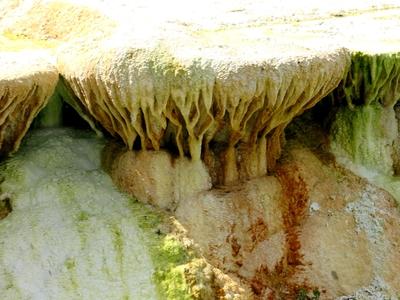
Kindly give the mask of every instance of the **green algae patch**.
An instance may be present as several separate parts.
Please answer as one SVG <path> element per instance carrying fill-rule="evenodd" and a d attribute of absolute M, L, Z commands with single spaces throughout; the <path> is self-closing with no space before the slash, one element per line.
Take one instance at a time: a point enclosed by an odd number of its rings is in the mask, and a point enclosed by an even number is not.
<path fill-rule="evenodd" d="M 393 176 L 395 172 L 398 173 L 398 149 L 399 137 L 398 122 L 396 118 L 395 105 L 400 99 L 400 53 L 370 54 L 359 52 L 352 54 L 351 66 L 341 84 L 332 95 L 340 104 L 344 98 L 347 105 L 339 108 L 332 124 L 330 133 L 331 149 L 340 163 L 360 176 L 364 177 L 388 192 L 400 203 L 400 181 L 398 176 Z"/>
<path fill-rule="evenodd" d="M 166 234 L 165 231 L 171 231 L 167 228 L 173 226 L 167 216 L 160 212 L 132 199 L 131 206 L 133 213 L 138 220 L 138 224 L 142 231 L 144 240 L 149 250 L 155 269 L 153 276 L 153 280 L 157 286 L 158 294 L 160 299 L 197 299 L 193 294 L 192 287 L 193 283 L 189 283 L 186 277 L 185 271 L 185 266 L 195 258 L 195 253 L 184 245 L 183 241 L 173 234 Z"/>
<path fill-rule="evenodd" d="M 174 218 L 155 208 L 132 199 L 131 204 L 132 211 L 142 231 L 143 240 L 147 246 L 155 269 L 153 276 L 153 280 L 157 287 L 158 294 L 160 299 L 174 300 L 199 299 L 216 299 L 215 291 L 213 287 L 214 277 L 214 272 L 212 268 L 197 252 L 186 238 L 179 225 Z"/>
<path fill-rule="evenodd" d="M 191 288 L 186 279 L 184 271 L 184 264 L 189 263 L 189 255 L 181 243 L 173 238 L 166 236 L 164 239 L 162 244 L 155 249 L 155 254 L 159 254 L 155 258 L 155 265 L 159 266 L 156 270 L 154 277 L 155 281 L 158 285 L 161 298 L 166 299 L 194 299 L 191 294 Z"/>
<path fill-rule="evenodd" d="M 397 137 L 397 123 L 393 108 L 385 108 L 378 104 L 370 105 L 358 106 L 353 109 L 346 107 L 340 108 L 336 114 L 336 118 L 331 127 L 331 148 L 336 155 L 350 160 L 357 165 L 361 165 L 376 172 L 389 175 L 393 174 L 393 161 L 392 156 L 394 139 Z"/>
<path fill-rule="evenodd" d="M 96 137 L 91 133 L 67 129 L 41 129 L 32 131 L 27 137 L 19 152 L 12 158 L 3 162 L 1 168 L 4 180 L 1 184 L 1 192 L 10 197 L 13 209 L 9 215 L 0 221 L 0 293 L 5 300 L 32 299 L 159 299 L 157 288 L 153 279 L 155 269 L 148 249 L 142 238 L 142 230 L 138 225 L 138 221 L 132 213 L 129 198 L 117 191 L 106 173 L 101 169 L 100 153 L 105 141 Z"/>
<path fill-rule="evenodd" d="M 169 269 L 167 272 L 160 272 L 156 273 L 156 280 L 160 286 L 161 294 L 164 296 L 163 299 L 174 299 L 185 300 L 194 299 L 190 294 L 189 287 L 186 281 L 184 270 L 181 266 Z"/>
<path fill-rule="evenodd" d="M 340 86 L 334 91 L 333 96 L 336 101 L 346 100 L 347 106 L 340 107 L 336 114 L 331 129 L 332 150 L 339 156 L 345 156 L 354 163 L 376 172 L 389 175 L 393 173 L 393 145 L 398 133 L 396 117 L 393 107 L 400 98 L 400 53 L 371 54 L 356 52 L 351 56 L 351 64 Z"/>
<path fill-rule="evenodd" d="M 63 106 L 62 98 L 55 92 L 50 98 L 46 106 L 41 110 L 39 114 L 36 118 L 34 124 L 35 127 L 60 127 L 62 124 L 62 104 Z"/>
<path fill-rule="evenodd" d="M 384 106 L 389 106 L 393 107 L 396 102 L 400 99 L 400 53 L 370 54 L 357 52 L 352 55 L 350 68 L 336 92 L 336 98 L 345 99 L 352 109 L 356 105 L 382 104 Z"/>
<path fill-rule="evenodd" d="M 15 156 L 3 162 L 0 167 L 5 180 L 1 183 L 0 192 L 11 199 L 12 211 L 0 221 L 0 293 L 3 299 L 46 299 L 50 297 L 62 299 L 204 299 L 204 289 L 211 290 L 210 275 L 203 277 L 203 270 L 210 268 L 203 260 L 196 264 L 198 257 L 172 217 L 150 206 L 140 203 L 117 191 L 108 175 L 101 168 L 101 151 L 105 143 L 103 139 L 96 137 L 93 132 L 61 128 L 34 129 L 29 133 L 20 150 Z"/>

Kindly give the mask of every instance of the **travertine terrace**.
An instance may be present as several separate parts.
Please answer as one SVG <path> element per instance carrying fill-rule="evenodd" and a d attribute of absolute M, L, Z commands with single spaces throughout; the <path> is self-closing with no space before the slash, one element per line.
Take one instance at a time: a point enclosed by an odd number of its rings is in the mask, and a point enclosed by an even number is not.
<path fill-rule="evenodd" d="M 131 262 L 129 255 L 118 260 L 122 270 L 114 279 L 124 287 L 115 294 L 136 298 L 139 287 L 132 288 L 132 282 L 140 277 L 151 299 L 396 299 L 400 293 L 400 281 L 398 277 L 400 214 L 394 204 L 400 200 L 400 185 L 396 176 L 400 169 L 400 1 L 263 1 L 263 0 L 203 1 L 0 0 L 0 154 L 15 157 L 5 162 L 0 214 L 5 222 L 12 222 L 10 216 L 29 219 L 29 210 L 1 211 L 2 208 L 12 206 L 12 194 L 15 193 L 15 207 L 24 207 L 26 199 L 17 192 L 16 186 L 26 186 L 19 176 L 33 176 L 27 170 L 33 166 L 42 173 L 65 167 L 68 175 L 96 172 L 86 178 L 92 184 L 96 178 L 108 187 L 105 170 L 111 177 L 115 185 L 141 202 L 153 205 L 145 207 L 175 221 L 154 242 L 147 232 L 152 227 L 140 228 L 145 236 L 140 252 L 128 239 L 136 234 L 134 226 L 120 230 L 113 239 L 139 253 L 143 250 L 153 263 L 144 263 L 129 274 L 123 262 Z M 92 152 L 77 134 L 49 129 L 44 135 L 34 134 L 21 153 L 18 149 L 29 128 L 70 126 L 73 118 L 80 118 L 107 142 L 90 142 L 97 150 Z M 16 297 L 51 299 L 51 294 L 31 292 L 30 287 L 19 284 L 24 276 L 13 263 L 1 263 L 13 284 L 0 284 L 0 290 Z M 40 153 L 55 148 L 61 156 L 71 150 L 71 163 L 92 153 L 99 160 L 92 164 L 83 163 L 83 171 L 49 155 L 49 166 L 43 167 Z M 110 218 L 100 224 L 118 224 L 118 215 L 127 207 L 127 199 L 120 196 L 121 207 L 108 208 L 106 195 L 90 203 L 88 210 L 110 209 Z M 79 271 L 72 281 L 72 295 L 84 297 L 85 261 L 74 260 Z M 175 244 L 165 250 L 162 263 L 154 258 L 159 244 L 173 238 Z M 64 297 L 65 281 L 51 281 L 51 288 Z M 71 224 L 101 218 L 100 214 L 71 218 Z M 65 188 L 64 175 L 55 174 L 54 186 Z M 87 228 L 78 232 L 88 235 L 93 244 L 108 237 L 91 237 Z M 0 259 L 13 260 L 9 251 L 5 255 L 0 242 Z M 77 211 L 65 205 L 66 220 Z M 119 258 L 118 246 L 104 249 Z M 46 139 L 59 132 L 60 138 L 46 144 Z M 17 247 L 24 242 L 14 237 L 7 237 Z M 87 150 L 75 152 L 71 140 Z M 55 265 L 66 257 L 48 258 Z M 27 174 L 15 176 L 20 166 Z M 104 236 L 116 233 L 102 228 Z M 32 196 L 39 203 L 47 198 Z M 73 226 L 64 231 L 73 236 Z M 30 163 L 27 156 L 40 162 Z"/>

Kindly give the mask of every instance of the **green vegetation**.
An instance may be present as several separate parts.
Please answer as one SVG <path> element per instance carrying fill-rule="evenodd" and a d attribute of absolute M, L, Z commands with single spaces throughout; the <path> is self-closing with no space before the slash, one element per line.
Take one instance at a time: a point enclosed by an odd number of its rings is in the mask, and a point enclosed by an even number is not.
<path fill-rule="evenodd" d="M 331 146 L 333 150 L 337 155 L 348 158 L 354 163 L 383 174 L 391 175 L 393 173 L 392 146 L 397 135 L 397 123 L 393 109 L 389 108 L 385 108 L 378 104 L 372 104 L 370 105 L 358 106 L 353 109 L 345 107 L 340 108 L 336 114 L 336 118 L 331 127 Z"/>
<path fill-rule="evenodd" d="M 297 297 L 296 295 L 296 300 L 316 300 L 320 299 L 320 293 L 318 289 L 314 289 L 312 292 L 312 295 L 309 295 L 309 293 L 305 288 L 301 288 L 299 291 Z"/>
<path fill-rule="evenodd" d="M 382 54 L 372 55 L 356 52 L 352 56 L 350 69 L 343 80 L 341 85 L 336 92 L 336 96 L 339 100 L 344 98 L 347 102 L 350 108 L 354 108 L 357 105 L 361 105 L 380 104 L 386 107 L 393 107 L 396 102 L 400 99 L 400 53 Z"/>
<path fill-rule="evenodd" d="M 193 253 L 184 246 L 182 242 L 172 235 L 167 235 L 160 229 L 167 220 L 163 214 L 154 210 L 147 206 L 132 199 L 131 204 L 132 210 L 138 221 L 139 226 L 144 234 L 144 241 L 149 249 L 152 260 L 156 270 L 153 277 L 154 281 L 157 285 L 160 299 L 175 300 L 180 300 L 193 299 L 190 286 L 185 276 L 185 266 L 195 257 Z"/>

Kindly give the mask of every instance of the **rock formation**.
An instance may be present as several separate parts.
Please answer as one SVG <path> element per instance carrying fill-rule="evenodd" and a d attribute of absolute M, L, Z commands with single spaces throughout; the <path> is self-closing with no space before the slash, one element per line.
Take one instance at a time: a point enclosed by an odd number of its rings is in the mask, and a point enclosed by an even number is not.
<path fill-rule="evenodd" d="M 2 53 L 0 57 L 1 68 L 0 81 L 1 114 L 0 123 L 0 153 L 4 155 L 15 152 L 18 148 L 22 139 L 28 130 L 30 125 L 35 117 L 46 104 L 53 92 L 58 80 L 58 72 L 52 65 L 44 54 L 39 51 L 19 51 L 5 52 L 9 50 L 6 44 Z"/>
<path fill-rule="evenodd" d="M 336 1 L 325 6 L 309 1 L 300 4 L 258 0 L 234 1 L 117 1 L 111 5 L 99 0 L 86 1 L 84 5 L 75 0 L 35 0 L 0 3 L 0 100 L 0 152 L 4 155 L 14 153 L 34 120 L 34 127 L 59 127 L 68 123 L 72 109 L 100 136 L 106 137 L 108 142 L 85 142 L 69 134 L 57 140 L 52 129 L 37 132 L 42 145 L 28 141 L 16 157 L 4 163 L 4 180 L 0 202 L 0 230 L 4 231 L 0 251 L 3 283 L 0 287 L 8 299 L 52 296 L 37 294 L 38 286 L 52 287 L 63 297 L 98 297 L 96 280 L 106 281 L 107 273 L 102 268 L 97 277 L 90 272 L 101 267 L 98 258 L 91 268 L 82 260 L 97 255 L 93 245 L 114 235 L 115 248 L 106 243 L 99 246 L 108 265 L 119 264 L 120 273 L 111 275 L 120 287 L 109 287 L 110 297 L 181 299 L 373 299 L 397 298 L 400 291 L 398 275 L 400 216 L 395 202 L 400 200 L 400 186 L 395 176 L 400 170 L 399 111 L 396 104 L 400 98 L 400 5 L 394 1 Z M 40 258 L 62 268 L 50 281 L 45 274 L 28 287 L 23 284 L 25 276 L 15 264 L 11 248 L 25 247 L 21 238 L 31 226 L 36 233 L 41 226 L 58 227 L 60 222 L 33 213 L 37 207 L 56 212 L 73 227 L 63 227 L 65 235 L 86 237 L 90 244 L 69 242 L 69 254 Z M 71 164 L 83 164 L 83 174 L 76 172 L 67 187 L 86 197 L 89 190 L 96 194 L 96 179 L 104 184 L 104 195 L 94 197 L 83 217 L 68 204 L 60 212 L 40 194 L 43 183 L 45 193 L 65 183 L 55 169 L 75 169 L 55 156 L 75 152 Z M 35 269 L 38 273 L 55 272 L 54 268 L 30 262 L 30 255 L 41 255 L 50 240 L 41 236 L 24 255 L 24 270 Z M 126 210 L 129 200 L 115 191 L 100 169 L 99 149 L 103 147 L 101 162 L 117 187 L 144 203 L 133 209 L 131 220 Z M 32 178 L 37 195 L 28 200 L 21 196 L 12 179 L 23 170 L 21 177 Z M 123 222 L 144 222 L 142 212 L 170 221 L 151 223 L 134 230 Z M 47 144 L 54 146 L 58 154 L 47 158 L 58 166 L 50 170 L 42 167 L 46 162 L 34 153 L 51 151 Z M 35 175 L 24 164 L 43 174 L 50 171 L 58 174 L 53 181 L 34 182 Z M 52 250 L 65 247 L 55 231 L 45 229 L 46 234 L 57 240 Z M 79 226 L 84 224 L 93 226 L 100 219 L 99 235 Z M 121 243 L 133 252 L 119 258 Z M 132 244 L 138 233 L 142 238 L 139 250 Z M 69 194 L 63 201 L 80 203 L 87 205 Z M 141 250 L 145 254 L 136 267 L 133 261 Z M 96 153 L 77 151 L 86 147 L 98 149 Z M 77 152 L 68 144 L 73 139 Z M 114 226 L 122 226 L 115 236 Z M 140 277 L 143 287 L 134 281 Z M 66 274 L 59 261 L 65 262 Z"/>

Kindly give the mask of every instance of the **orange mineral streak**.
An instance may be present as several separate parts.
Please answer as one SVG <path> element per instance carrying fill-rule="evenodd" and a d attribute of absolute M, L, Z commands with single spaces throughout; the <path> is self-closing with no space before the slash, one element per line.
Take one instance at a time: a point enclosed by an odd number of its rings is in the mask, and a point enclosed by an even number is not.
<path fill-rule="evenodd" d="M 303 256 L 301 252 L 300 231 L 303 221 L 306 216 L 306 211 L 309 198 L 309 190 L 296 165 L 288 163 L 277 167 L 276 171 L 276 175 L 282 187 L 282 197 L 281 202 L 283 214 L 283 220 L 286 239 L 285 240 L 285 253 L 280 262 L 275 266 L 273 270 L 269 270 L 267 266 L 261 266 L 253 277 L 250 282 L 253 291 L 257 299 L 295 299 L 301 289 L 312 290 L 306 282 L 300 285 L 293 280 L 295 273 L 301 271 L 304 265 Z"/>

